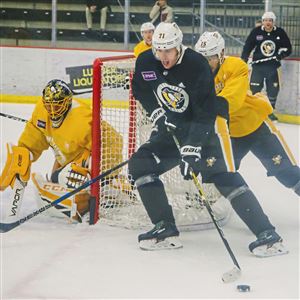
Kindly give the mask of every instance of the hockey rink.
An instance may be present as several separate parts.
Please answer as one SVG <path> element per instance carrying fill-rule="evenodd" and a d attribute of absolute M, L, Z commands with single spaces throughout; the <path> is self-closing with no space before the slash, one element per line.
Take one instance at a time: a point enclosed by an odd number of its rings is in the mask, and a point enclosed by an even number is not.
<path fill-rule="evenodd" d="M 299 199 L 292 191 L 285 188 L 273 178 L 267 178 L 264 169 L 255 157 L 248 155 L 242 163 L 241 172 L 250 186 L 258 197 L 262 206 L 284 241 L 285 245 L 290 251 L 288 255 L 266 258 L 256 258 L 248 251 L 248 244 L 256 239 L 234 213 L 223 229 L 226 237 L 242 269 L 242 276 L 236 282 L 225 284 L 221 281 L 222 274 L 233 267 L 232 261 L 215 229 L 202 231 L 182 232 L 181 237 L 184 247 L 178 250 L 152 251 L 143 251 L 139 249 L 137 241 L 138 230 L 129 230 L 102 224 L 91 226 L 84 224 L 70 224 L 65 220 L 41 214 L 9 232 L 0 234 L 1 244 L 1 274 L 0 299 L 91 299 L 116 298 L 139 299 L 151 298 L 210 299 L 282 299 L 299 298 Z M 6 142 L 17 143 L 18 138 L 24 127 L 24 123 L 1 117 L 1 170 L 6 162 Z M 278 126 L 299 162 L 299 138 L 300 126 L 278 123 Z M 28 119 L 34 106 L 27 104 L 0 104 L 2 112 Z M 21 215 L 25 216 L 37 208 L 33 184 L 30 183 L 25 193 Z M 43 154 L 42 158 L 32 166 L 32 171 L 46 174 L 52 167 L 53 157 L 50 151 Z M 1 221 L 3 221 L 6 199 L 11 195 L 8 189 L 0 194 Z M 250 284 L 251 292 L 241 293 L 235 288 L 239 284 Z"/>

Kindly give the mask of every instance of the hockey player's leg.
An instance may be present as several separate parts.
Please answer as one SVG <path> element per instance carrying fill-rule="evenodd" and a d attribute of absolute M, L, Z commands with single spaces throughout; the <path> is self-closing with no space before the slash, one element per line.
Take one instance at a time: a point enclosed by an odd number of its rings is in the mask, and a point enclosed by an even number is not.
<path fill-rule="evenodd" d="M 31 157 L 31 153 L 27 148 L 23 147 L 15 146 L 7 144 L 7 158 L 5 166 L 0 177 L 0 190 L 3 191 L 10 185 L 13 190 L 13 196 L 9 200 L 10 202 L 8 206 L 7 213 L 6 217 L 12 221 L 18 219 L 18 215 L 21 207 L 23 195 L 28 181 L 30 177 Z"/>
<path fill-rule="evenodd" d="M 275 176 L 279 182 L 281 182 L 285 186 L 295 191 L 296 194 L 300 196 L 300 169 L 295 158 L 294 157 L 292 152 L 288 146 L 281 133 L 271 121 L 267 120 L 257 131 L 257 139 L 260 141 L 254 145 L 251 150 L 256 157 L 258 157 L 266 169 L 268 176 Z"/>
<path fill-rule="evenodd" d="M 149 250 L 168 249 L 183 247 L 179 239 L 178 240 L 179 233 L 176 227 L 172 207 L 169 205 L 163 184 L 159 178 L 160 172 L 159 159 L 150 151 L 141 147 L 138 152 L 134 154 L 129 163 L 129 173 L 134 181 L 148 215 L 155 227 L 151 230 L 143 234 L 139 235 L 138 240 L 141 249 Z"/>
<path fill-rule="evenodd" d="M 279 75 L 280 69 L 278 69 L 274 67 L 270 68 L 269 67 L 269 71 L 266 77 L 266 85 L 267 95 L 273 108 L 275 109 L 277 97 L 280 89 L 280 84 Z"/>
<path fill-rule="evenodd" d="M 279 182 L 280 182 L 285 186 L 288 188 L 292 189 L 299 197 L 300 195 L 300 168 L 297 166 L 290 166 L 286 168 L 279 171 L 275 174 L 275 176 Z"/>
<path fill-rule="evenodd" d="M 274 67 L 268 69 L 270 70 L 266 76 L 266 87 L 267 95 L 271 104 L 273 108 L 274 110 L 276 106 L 277 97 L 280 89 L 280 79 L 279 81 L 280 76 L 279 75 L 280 69 L 278 69 Z M 278 119 L 274 113 L 269 114 L 269 118 L 273 121 L 277 121 Z"/>
<path fill-rule="evenodd" d="M 218 173 L 211 180 L 216 186 L 220 193 L 229 200 L 234 210 L 251 231 L 257 236 L 257 240 L 251 243 L 249 246 L 250 251 L 257 256 L 263 257 L 283 254 L 287 253 L 282 243 L 282 239 L 275 231 L 275 227 L 270 222 L 268 218 L 265 214 L 257 199 L 244 180 L 239 173 Z"/>
<path fill-rule="evenodd" d="M 261 66 L 257 65 L 258 66 L 253 66 L 250 79 L 250 88 L 253 94 L 255 94 L 259 92 L 263 89 L 264 81 L 264 73 L 261 68 Z"/>

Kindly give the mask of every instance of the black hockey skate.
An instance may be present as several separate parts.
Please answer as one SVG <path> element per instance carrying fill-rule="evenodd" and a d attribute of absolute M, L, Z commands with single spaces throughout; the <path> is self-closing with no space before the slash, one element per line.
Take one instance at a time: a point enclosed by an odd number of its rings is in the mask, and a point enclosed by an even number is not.
<path fill-rule="evenodd" d="M 274 231 L 276 230 L 266 230 L 258 235 L 258 239 L 255 241 L 249 244 L 249 250 L 255 255 L 259 257 L 267 257 L 271 256 L 287 254 L 289 252 L 288 251 L 284 246 L 282 242 L 282 238 Z"/>
<path fill-rule="evenodd" d="M 155 250 L 172 249 L 181 248 L 182 245 L 179 239 L 179 232 L 175 224 L 169 222 L 161 221 L 157 223 L 153 229 L 145 233 L 138 236 L 139 245 L 141 249 L 146 250 Z"/>

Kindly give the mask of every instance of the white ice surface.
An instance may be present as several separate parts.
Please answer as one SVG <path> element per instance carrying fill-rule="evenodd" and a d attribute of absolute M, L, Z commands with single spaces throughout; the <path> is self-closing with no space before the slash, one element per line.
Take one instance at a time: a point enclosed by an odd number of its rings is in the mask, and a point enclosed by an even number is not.
<path fill-rule="evenodd" d="M 261 204 L 282 237 L 290 252 L 288 255 L 268 258 L 255 258 L 248 250 L 248 245 L 255 238 L 235 214 L 224 228 L 225 235 L 242 269 L 242 277 L 234 283 L 224 284 L 221 280 L 222 274 L 232 268 L 233 264 L 216 230 L 185 232 L 180 235 L 185 248 L 177 250 L 154 252 L 141 251 L 138 247 L 137 236 L 140 232 L 98 224 L 91 226 L 84 224 L 69 224 L 63 220 L 41 214 L 10 232 L 1 234 L 1 288 L 0 299 L 84 299 L 123 298 L 134 299 L 149 298 L 248 299 L 284 299 L 299 298 L 299 199 L 293 192 L 285 188 L 273 178 L 268 178 L 263 168 L 255 157 L 248 155 L 242 163 L 241 172 L 260 200 Z M 1 117 L 1 169 L 6 161 L 6 142 L 16 142 L 25 124 Z M 299 125 L 277 124 L 288 142 L 299 162 Z M 29 118 L 33 105 L 1 104 L 1 111 L 25 118 Z M 44 174 L 51 169 L 53 154 L 47 151 L 33 167 L 33 171 L 38 171 Z M 26 190 L 22 212 L 23 217 L 36 208 L 32 183 Z M 242 294 L 236 291 L 236 284 L 247 284 L 251 286 L 251 292 Z M 3 213 L 9 192 L 1 192 L 0 208 Z"/>

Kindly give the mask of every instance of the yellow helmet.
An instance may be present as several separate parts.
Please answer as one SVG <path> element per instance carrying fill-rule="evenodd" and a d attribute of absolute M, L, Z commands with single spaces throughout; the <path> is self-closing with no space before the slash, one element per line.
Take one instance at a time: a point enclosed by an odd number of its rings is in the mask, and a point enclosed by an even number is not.
<path fill-rule="evenodd" d="M 69 109 L 72 103 L 72 98 L 73 94 L 69 86 L 63 81 L 58 79 L 53 80 L 49 81 L 43 91 L 43 104 L 49 115 L 51 120 L 55 121 L 63 119 L 66 113 Z"/>

